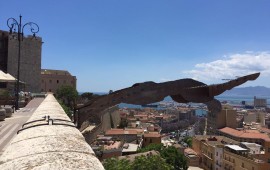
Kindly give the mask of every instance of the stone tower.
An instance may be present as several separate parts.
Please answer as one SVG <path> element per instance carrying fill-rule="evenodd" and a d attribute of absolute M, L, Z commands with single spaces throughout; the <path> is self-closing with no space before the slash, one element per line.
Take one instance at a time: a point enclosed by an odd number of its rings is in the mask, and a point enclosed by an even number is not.
<path fill-rule="evenodd" d="M 41 83 L 40 85 L 41 80 L 40 76 L 41 70 L 41 59 L 42 39 L 39 37 L 28 36 L 23 38 L 23 41 L 21 41 L 21 47 L 20 70 L 20 81 L 25 82 L 25 85 L 20 85 L 20 89 L 24 91 L 35 92 L 40 92 L 41 88 Z M 8 32 L 0 30 L 0 66 L 0 70 L 9 73 L 17 79 L 18 59 L 18 41 L 16 36 L 9 35 Z"/>

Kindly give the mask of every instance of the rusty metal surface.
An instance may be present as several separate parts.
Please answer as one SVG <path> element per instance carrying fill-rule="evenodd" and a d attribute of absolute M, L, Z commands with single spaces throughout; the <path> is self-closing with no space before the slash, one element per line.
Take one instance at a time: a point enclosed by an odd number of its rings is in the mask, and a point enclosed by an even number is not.
<path fill-rule="evenodd" d="M 238 78 L 221 84 L 207 85 L 201 82 L 191 79 L 182 79 L 178 80 L 159 83 L 152 82 L 136 83 L 131 87 L 116 91 L 107 95 L 101 96 L 90 101 L 77 109 L 79 110 L 77 123 L 79 128 L 85 120 L 86 122 L 92 114 L 96 115 L 101 116 L 102 111 L 117 104 L 122 103 L 141 105 L 153 103 L 161 101 L 166 97 L 169 96 L 175 101 L 181 103 L 186 103 L 190 102 L 199 103 L 204 103 L 208 106 L 209 111 L 216 112 L 220 111 L 221 105 L 219 101 L 213 98 L 218 95 L 219 95 L 225 91 L 242 84 L 250 80 L 254 80 L 259 77 L 260 73 L 255 73 Z"/>

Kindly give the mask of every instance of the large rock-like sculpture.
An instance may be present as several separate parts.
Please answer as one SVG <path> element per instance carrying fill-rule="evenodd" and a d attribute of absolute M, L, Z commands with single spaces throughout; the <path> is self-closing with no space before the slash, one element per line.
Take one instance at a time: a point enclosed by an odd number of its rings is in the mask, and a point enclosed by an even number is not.
<path fill-rule="evenodd" d="M 117 104 L 122 103 L 142 105 L 162 101 L 165 97 L 170 96 L 175 101 L 181 103 L 186 103 L 190 102 L 199 103 L 205 103 L 210 111 L 215 112 L 219 112 L 221 109 L 221 103 L 213 97 L 219 95 L 227 90 L 229 90 L 250 80 L 254 80 L 259 77 L 260 73 L 255 73 L 232 80 L 221 84 L 207 85 L 201 82 L 191 79 L 183 79 L 172 81 L 165 82 L 161 83 L 149 82 L 139 83 L 135 84 L 131 87 L 110 93 L 110 94 L 101 96 L 90 101 L 77 109 L 78 110 L 77 122 L 79 129 L 84 121 L 88 121 L 89 117 L 94 115 L 101 116 L 102 111 Z"/>

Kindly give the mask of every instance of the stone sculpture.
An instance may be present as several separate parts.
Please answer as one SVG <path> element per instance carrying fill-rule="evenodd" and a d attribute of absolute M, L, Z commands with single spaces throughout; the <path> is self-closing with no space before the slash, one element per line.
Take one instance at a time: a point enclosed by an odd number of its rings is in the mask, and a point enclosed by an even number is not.
<path fill-rule="evenodd" d="M 165 97 L 170 96 L 175 101 L 179 103 L 186 103 L 190 102 L 199 103 L 205 103 L 207 106 L 209 111 L 216 113 L 221 110 L 221 103 L 213 97 L 219 95 L 225 91 L 229 90 L 246 82 L 246 81 L 253 80 L 257 79 L 261 73 L 252 74 L 237 78 L 221 84 L 207 85 L 201 82 L 191 79 L 183 79 L 172 81 L 165 82 L 161 83 L 149 82 L 139 83 L 135 84 L 131 87 L 116 91 L 109 94 L 101 96 L 97 98 L 91 100 L 87 103 L 82 106 L 77 108 L 78 111 L 76 120 L 78 127 L 81 127 L 82 123 L 88 120 L 91 115 L 101 116 L 102 111 L 108 108 L 116 105 L 120 103 L 134 104 L 139 105 L 143 105 L 157 102 L 162 101 Z"/>

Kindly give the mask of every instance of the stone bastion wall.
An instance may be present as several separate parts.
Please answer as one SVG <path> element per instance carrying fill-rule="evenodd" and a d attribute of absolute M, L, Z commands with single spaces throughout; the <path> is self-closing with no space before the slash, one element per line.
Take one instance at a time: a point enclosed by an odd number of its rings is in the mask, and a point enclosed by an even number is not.
<path fill-rule="evenodd" d="M 16 137 L 11 142 L 0 158 L 0 169 L 48 169 L 94 169 L 99 170 L 104 169 L 101 163 L 96 157 L 91 147 L 86 142 L 79 130 L 75 128 L 74 124 L 70 120 L 62 108 L 52 94 L 48 94 L 45 99 L 22 128 Z"/>

